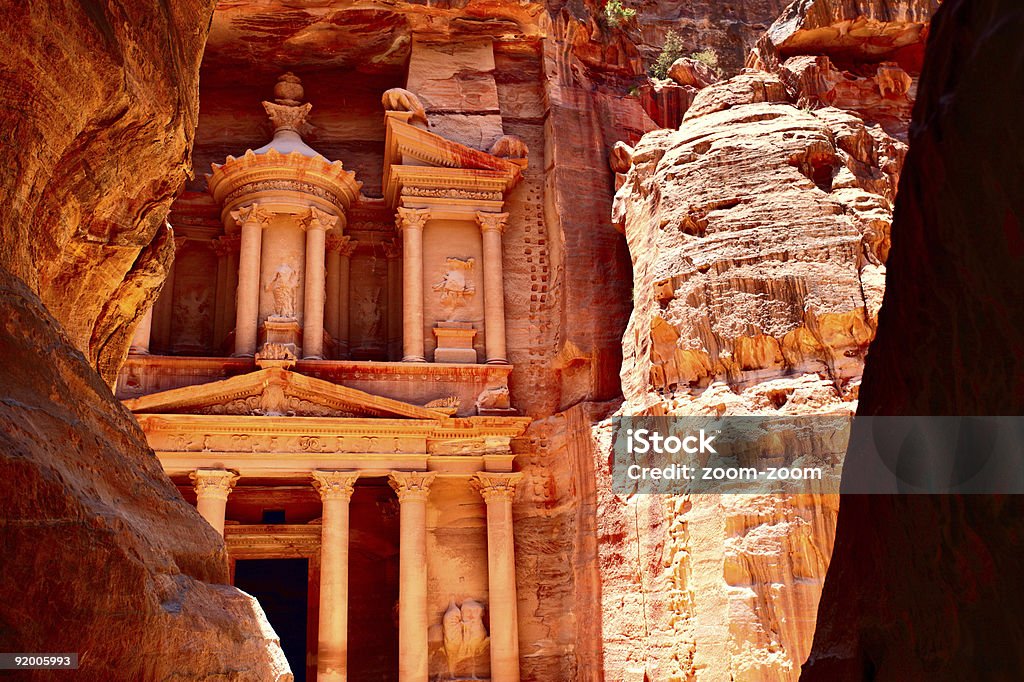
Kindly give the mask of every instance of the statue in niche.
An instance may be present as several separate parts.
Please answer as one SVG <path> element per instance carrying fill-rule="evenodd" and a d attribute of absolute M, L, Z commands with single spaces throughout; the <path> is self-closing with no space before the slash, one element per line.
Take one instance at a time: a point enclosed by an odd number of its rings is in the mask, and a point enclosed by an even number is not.
<path fill-rule="evenodd" d="M 193 346 L 202 346 L 205 328 L 209 320 L 209 291 L 204 289 L 191 288 L 176 302 L 175 311 L 179 327 L 178 345 Z"/>
<path fill-rule="evenodd" d="M 381 307 L 382 287 L 376 287 L 371 290 L 364 290 L 357 300 L 358 310 L 358 314 L 362 319 L 367 320 L 367 326 L 365 334 L 365 340 L 369 342 L 377 339 L 382 330 Z"/>
<path fill-rule="evenodd" d="M 274 317 L 295 319 L 295 300 L 298 283 L 298 275 L 293 269 L 286 265 L 278 269 L 270 282 L 266 285 L 265 290 L 273 295 Z"/>
<path fill-rule="evenodd" d="M 441 280 L 432 286 L 433 290 L 439 292 L 442 305 L 453 310 L 462 305 L 475 293 L 475 287 L 466 274 L 473 269 L 475 258 L 462 259 L 455 257 L 448 257 L 445 262 L 445 270 Z"/>
<path fill-rule="evenodd" d="M 476 672 L 477 657 L 485 653 L 489 641 L 488 634 L 483 622 L 484 606 L 472 599 L 465 599 L 460 607 L 452 599 L 442 618 L 443 649 L 448 668 L 448 680 L 465 679 L 473 680 L 478 679 Z"/>

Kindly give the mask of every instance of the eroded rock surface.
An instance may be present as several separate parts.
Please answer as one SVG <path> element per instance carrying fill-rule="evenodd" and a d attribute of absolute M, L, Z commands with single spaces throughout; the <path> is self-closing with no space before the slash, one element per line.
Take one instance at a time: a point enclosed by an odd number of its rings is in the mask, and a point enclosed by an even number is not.
<path fill-rule="evenodd" d="M 1024 19 L 1019 3 L 1008 0 L 946 0 L 934 20 L 893 226 L 889 277 L 875 341 L 868 356 L 858 413 L 868 415 L 1014 415 L 1023 411 L 1021 330 L 1024 320 L 1021 268 L 1022 180 L 1020 153 L 1022 135 L 1016 111 L 1024 92 L 1020 40 Z M 1024 634 L 1019 616 L 1024 606 L 1018 578 L 1024 570 L 1021 496 L 850 496 L 842 501 L 834 555 L 823 591 L 813 649 L 801 680 L 909 680 L 1016 679 L 1024 665 Z"/>
<path fill-rule="evenodd" d="M 292 678 L 273 632 L 255 600 L 229 585 L 224 543 L 191 506 L 185 503 L 166 477 L 133 417 L 117 401 L 27 286 L 0 269 L 0 306 L 6 313 L 0 331 L 0 350 L 7 362 L 0 413 L 0 477 L 4 494 L 0 569 L 0 647 L 5 651 L 80 653 L 78 677 L 85 680 L 138 679 L 223 679 L 285 682 Z M 52 679 L 53 672 L 36 671 L 18 679 Z"/>
<path fill-rule="evenodd" d="M 0 526 L 0 651 L 79 652 L 82 680 L 177 679 L 290 680 L 292 675 L 256 601 L 229 586 L 224 543 L 170 485 L 132 416 L 114 399 L 107 385 L 126 352 L 133 323 L 143 312 L 142 302 L 156 293 L 174 251 L 164 225 L 167 206 L 185 178 L 196 117 L 198 68 L 212 2 L 22 3 L 0 12 L 10 37 L 3 54 L 5 167 L 0 205 L 0 347 L 5 363 L 0 418 L 0 490 L 4 511 Z M 53 673 L 39 670 L 18 679 L 52 679 Z"/>
<path fill-rule="evenodd" d="M 624 340 L 622 414 L 722 415 L 850 413 L 854 410 L 866 349 L 873 336 L 883 290 L 889 226 L 905 145 L 856 113 L 831 106 L 801 107 L 780 76 L 755 69 L 699 90 L 678 131 L 659 131 L 645 135 L 628 156 L 632 164 L 617 193 L 612 217 L 625 231 L 634 265 L 634 309 Z M 606 649 L 605 667 L 616 679 L 795 680 L 810 649 L 817 606 L 833 542 L 838 500 L 835 495 L 616 496 L 605 493 L 610 427 L 596 428 L 597 521 Z"/>

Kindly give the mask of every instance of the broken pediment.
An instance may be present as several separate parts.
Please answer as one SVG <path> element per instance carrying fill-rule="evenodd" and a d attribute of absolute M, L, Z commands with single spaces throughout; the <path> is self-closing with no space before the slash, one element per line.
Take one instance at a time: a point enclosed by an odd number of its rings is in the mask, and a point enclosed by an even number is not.
<path fill-rule="evenodd" d="M 478 150 L 450 140 L 411 123 L 412 112 L 388 111 L 386 117 L 386 133 L 383 183 L 386 201 L 391 206 L 396 206 L 401 196 L 493 201 L 501 203 L 504 194 L 518 183 L 527 164 L 525 145 L 497 145 L 494 151 L 498 153 L 521 153 L 523 158 L 509 158 Z"/>
<path fill-rule="evenodd" d="M 136 413 L 161 414 L 187 414 L 261 416 L 297 416 L 351 418 L 375 417 L 379 418 L 442 419 L 445 411 L 430 409 L 375 395 L 277 367 L 272 367 L 250 373 L 210 383 L 173 389 L 123 401 L 127 408 Z"/>

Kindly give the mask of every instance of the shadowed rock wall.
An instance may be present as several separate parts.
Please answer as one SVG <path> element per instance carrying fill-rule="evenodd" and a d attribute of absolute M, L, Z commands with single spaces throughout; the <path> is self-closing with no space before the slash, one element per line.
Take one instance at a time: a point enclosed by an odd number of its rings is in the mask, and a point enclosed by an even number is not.
<path fill-rule="evenodd" d="M 198 68 L 213 3 L 206 0 L 120 3 L 92 2 L 8 3 L 0 13 L 7 38 L 2 56 L 0 129 L 5 150 L 0 201 L 0 351 L 5 363 L 0 404 L 0 595 L 0 651 L 78 652 L 80 680 L 226 679 L 285 682 L 292 676 L 257 602 L 229 585 L 224 542 L 168 482 L 133 417 L 114 399 L 102 377 L 112 379 L 128 345 L 130 331 L 143 299 L 158 290 L 173 253 L 164 223 L 167 206 L 186 174 L 196 116 Z M 18 679 L 52 679 L 52 671 L 22 672 Z"/>
<path fill-rule="evenodd" d="M 1024 9 L 1014 0 L 946 0 L 934 19 L 910 135 L 910 147 L 896 205 L 886 293 L 862 382 L 860 415 L 1018 415 L 1024 413 L 1024 352 L 1021 347 L 1024 250 L 1024 167 L 1018 105 L 1024 98 Z M 1018 578 L 1024 571 L 1024 500 L 1020 496 L 924 497 L 844 497 L 840 508 L 835 549 L 821 600 L 813 648 L 801 680 L 1017 680 L 1024 665 L 1024 628 L 1019 615 L 1024 607 Z"/>

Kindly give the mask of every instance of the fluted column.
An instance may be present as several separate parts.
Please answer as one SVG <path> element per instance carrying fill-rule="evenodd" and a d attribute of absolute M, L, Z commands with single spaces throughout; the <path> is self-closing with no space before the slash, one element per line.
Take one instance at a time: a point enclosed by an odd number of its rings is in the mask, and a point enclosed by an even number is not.
<path fill-rule="evenodd" d="M 149 354 L 152 328 L 154 306 L 150 304 L 135 330 L 129 350 L 129 354 L 139 354 L 144 355 Z"/>
<path fill-rule="evenodd" d="M 193 483 L 197 498 L 197 510 L 200 514 L 223 537 L 224 531 L 227 498 L 239 478 L 238 474 L 230 470 L 218 469 L 198 469 L 190 473 L 190 479 Z"/>
<path fill-rule="evenodd" d="M 387 261 L 386 339 L 385 345 L 387 359 L 391 360 L 397 358 L 397 351 L 395 347 L 401 335 L 401 318 L 398 314 L 401 286 L 401 243 L 393 240 L 384 242 L 384 248 Z"/>
<path fill-rule="evenodd" d="M 472 482 L 484 499 L 487 509 L 487 535 L 490 629 L 491 682 L 520 682 L 519 660 L 516 573 L 514 551 L 512 505 L 516 485 L 522 477 L 522 473 L 488 473 L 480 472 L 473 477 Z"/>
<path fill-rule="evenodd" d="M 484 298 L 485 351 L 488 364 L 507 364 L 503 273 L 502 258 L 502 236 L 508 217 L 508 213 L 487 213 L 477 212 L 476 217 L 482 233 Z"/>
<path fill-rule="evenodd" d="M 303 358 L 308 359 L 323 359 L 323 349 L 326 265 L 325 267 L 325 245 L 326 231 L 334 227 L 339 218 L 316 208 L 310 208 L 309 212 L 303 220 L 306 236 L 305 249 L 306 253 L 303 322 Z"/>
<path fill-rule="evenodd" d="M 390 473 L 389 482 L 397 494 L 400 504 L 399 630 L 399 682 L 428 682 L 428 631 L 429 627 L 427 594 L 426 517 L 426 508 L 430 485 L 436 476 L 435 472 L 395 472 Z"/>
<path fill-rule="evenodd" d="M 256 349 L 259 317 L 260 269 L 262 242 L 262 230 L 269 225 L 272 215 L 255 203 L 231 212 L 232 218 L 239 224 L 241 232 L 235 327 L 235 356 L 254 356 Z"/>
<path fill-rule="evenodd" d="M 314 480 L 313 485 L 320 494 L 323 509 L 321 534 L 319 613 L 317 675 L 317 682 L 345 682 L 347 678 L 349 528 L 350 502 L 359 473 L 348 471 L 314 471 L 312 475 Z"/>
<path fill-rule="evenodd" d="M 404 256 L 403 267 L 403 362 L 425 362 L 424 337 L 423 264 L 423 230 L 429 217 L 429 209 L 420 209 L 398 208 L 398 227 L 402 231 Z"/>

